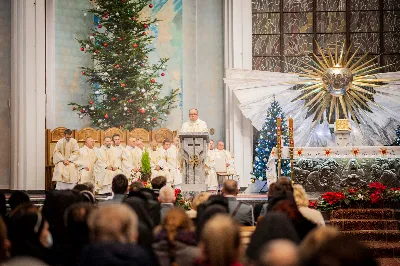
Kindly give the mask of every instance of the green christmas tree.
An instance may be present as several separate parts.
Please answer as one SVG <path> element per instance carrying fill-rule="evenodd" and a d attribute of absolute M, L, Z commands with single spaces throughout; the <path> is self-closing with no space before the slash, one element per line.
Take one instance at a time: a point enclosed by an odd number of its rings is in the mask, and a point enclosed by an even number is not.
<path fill-rule="evenodd" d="M 131 130 L 136 127 L 140 128 L 151 129 L 159 125 L 175 106 L 178 89 L 173 89 L 165 96 L 160 96 L 162 78 L 165 74 L 167 58 L 163 58 L 156 64 L 150 64 L 147 55 L 155 49 L 150 47 L 153 37 L 151 33 L 157 25 L 157 20 L 149 18 L 139 19 L 141 11 L 153 7 L 149 0 L 97 0 L 92 2 L 94 7 L 86 11 L 94 15 L 94 26 L 87 38 L 78 40 L 82 52 L 90 55 L 94 63 L 94 67 L 82 67 L 82 73 L 86 78 L 93 90 L 85 104 L 71 103 L 72 109 L 78 113 L 79 117 L 89 116 L 95 126 L 102 129 L 113 127 L 118 127 Z"/>
<path fill-rule="evenodd" d="M 141 161 L 141 178 L 143 181 L 147 181 L 150 179 L 151 175 L 151 161 L 149 153 L 146 149 L 143 153 Z"/>
<path fill-rule="evenodd" d="M 267 114 L 264 125 L 263 125 L 255 152 L 256 153 L 253 171 L 251 174 L 256 178 L 260 180 L 265 180 L 266 176 L 266 165 L 268 161 L 273 148 L 277 146 L 277 118 L 282 118 L 282 131 L 283 145 L 289 145 L 288 130 L 285 117 L 281 107 L 278 102 L 274 99 L 267 111 Z M 282 160 L 282 165 L 281 170 L 282 175 L 289 175 L 290 171 L 290 166 L 288 160 Z"/>

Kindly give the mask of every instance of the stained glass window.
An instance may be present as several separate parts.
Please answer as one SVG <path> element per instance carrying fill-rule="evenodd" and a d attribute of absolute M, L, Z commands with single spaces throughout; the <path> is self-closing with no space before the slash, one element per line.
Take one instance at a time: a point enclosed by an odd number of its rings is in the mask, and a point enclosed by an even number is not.
<path fill-rule="evenodd" d="M 295 71 L 294 65 L 303 64 L 312 53 L 319 54 L 317 43 L 322 47 L 338 44 L 342 45 L 345 40 L 346 49 L 352 43 L 352 52 L 359 48 L 359 56 L 366 52 L 370 54 L 365 60 L 376 57 L 376 62 L 380 65 L 393 64 L 384 71 L 400 71 L 400 0 L 252 0 L 253 14 L 253 69 L 269 71 L 282 71 L 286 72 Z"/>

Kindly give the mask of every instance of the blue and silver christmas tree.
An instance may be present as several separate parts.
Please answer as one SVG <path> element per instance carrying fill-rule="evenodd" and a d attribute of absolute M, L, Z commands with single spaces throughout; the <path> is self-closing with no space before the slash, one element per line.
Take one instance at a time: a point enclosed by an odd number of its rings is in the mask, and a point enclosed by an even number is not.
<path fill-rule="evenodd" d="M 268 109 L 266 119 L 261 131 L 257 146 L 255 150 L 255 159 L 253 171 L 251 174 L 258 180 L 266 180 L 266 165 L 268 161 L 273 148 L 277 146 L 277 118 L 282 118 L 282 131 L 283 145 L 288 146 L 289 142 L 288 133 L 288 129 L 285 117 L 281 107 L 278 102 L 274 99 L 271 105 Z M 290 166 L 288 160 L 282 160 L 281 174 L 288 176 L 290 172 Z"/>
<path fill-rule="evenodd" d="M 396 135 L 397 137 L 393 144 L 390 146 L 400 146 L 400 126 L 398 126 L 398 128 L 396 130 Z"/>

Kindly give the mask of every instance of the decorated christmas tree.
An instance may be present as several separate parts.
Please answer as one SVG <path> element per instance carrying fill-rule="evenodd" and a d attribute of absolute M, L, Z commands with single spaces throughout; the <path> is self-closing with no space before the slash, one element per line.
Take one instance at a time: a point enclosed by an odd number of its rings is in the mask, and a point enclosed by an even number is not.
<path fill-rule="evenodd" d="M 266 180 L 266 165 L 268 161 L 273 148 L 277 146 L 277 118 L 282 118 L 282 131 L 283 145 L 287 146 L 289 143 L 288 134 L 288 130 L 285 118 L 281 108 L 278 102 L 274 99 L 271 105 L 268 109 L 266 119 L 259 136 L 258 143 L 255 150 L 255 159 L 253 171 L 251 174 L 258 180 Z M 290 171 L 290 166 L 287 159 L 282 161 L 281 175 L 289 175 Z"/>
<path fill-rule="evenodd" d="M 398 126 L 398 128 L 396 130 L 396 135 L 397 137 L 393 144 L 390 146 L 400 146 L 400 126 Z"/>
<path fill-rule="evenodd" d="M 136 127 L 150 129 L 156 127 L 161 121 L 165 120 L 171 109 L 175 107 L 178 89 L 174 88 L 165 96 L 160 96 L 162 85 L 162 78 L 165 74 L 167 58 L 162 58 L 155 64 L 150 63 L 147 55 L 155 49 L 151 47 L 153 37 L 152 31 L 156 29 L 157 23 L 155 19 L 143 17 L 144 9 L 151 9 L 153 6 L 149 0 L 100 0 L 92 1 L 93 7 L 86 12 L 94 15 L 94 27 L 86 38 L 78 40 L 82 52 L 92 56 L 94 67 L 82 67 L 82 74 L 93 89 L 85 103 L 71 103 L 72 109 L 78 113 L 79 117 L 90 116 L 94 126 L 102 129 L 112 127 L 118 127 L 126 129 L 132 129 Z"/>

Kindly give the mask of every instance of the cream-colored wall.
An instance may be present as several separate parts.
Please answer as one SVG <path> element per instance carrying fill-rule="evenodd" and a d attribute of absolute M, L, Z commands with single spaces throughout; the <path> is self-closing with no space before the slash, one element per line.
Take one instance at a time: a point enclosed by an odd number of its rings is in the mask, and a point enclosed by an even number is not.
<path fill-rule="evenodd" d="M 9 102 L 11 95 L 11 0 L 0 0 L 0 91 L 1 95 L 0 102 L 0 133 L 2 141 L 0 141 L 0 189 L 4 188 L 8 188 L 10 183 L 11 167 L 10 156 L 11 158 L 11 145 L 10 141 L 11 130 L 10 115 Z"/>

